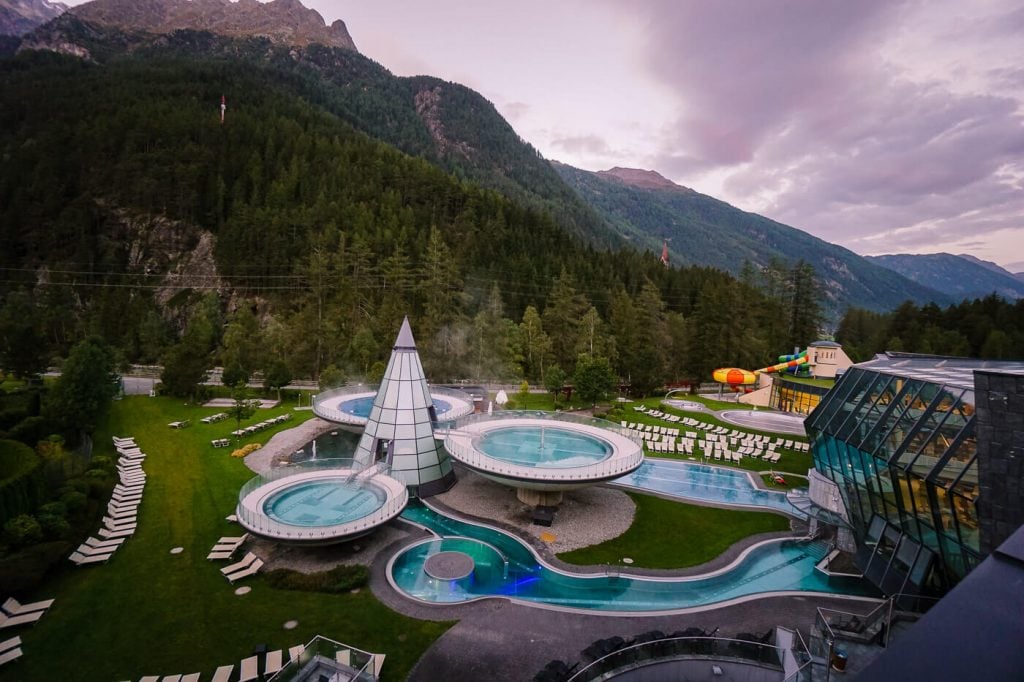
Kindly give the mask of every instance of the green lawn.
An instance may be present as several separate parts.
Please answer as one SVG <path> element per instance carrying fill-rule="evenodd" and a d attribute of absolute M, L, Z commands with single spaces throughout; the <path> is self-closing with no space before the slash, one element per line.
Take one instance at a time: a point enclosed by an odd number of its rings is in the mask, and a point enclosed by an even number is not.
<path fill-rule="evenodd" d="M 9 633 L 22 636 L 24 659 L 0 669 L 0 681 L 67 680 L 136 680 L 143 676 L 201 672 L 207 680 L 217 666 L 241 661 L 258 643 L 284 649 L 320 634 L 370 651 L 387 653 L 384 679 L 403 680 L 424 650 L 451 625 L 401 617 L 378 602 L 366 588 L 357 594 L 333 595 L 274 590 L 259 576 L 244 581 L 254 589 L 246 596 L 234 596 L 234 589 L 204 556 L 220 536 L 238 534 L 240 529 L 223 518 L 234 510 L 240 486 L 253 475 L 240 459 L 230 458 L 230 449 L 212 449 L 209 440 L 227 436 L 235 427 L 233 420 L 205 426 L 198 419 L 221 410 L 191 406 L 170 398 L 129 397 L 114 404 L 105 426 L 96 434 L 97 454 L 113 455 L 110 435 L 133 435 L 148 456 L 143 466 L 149 476 L 137 531 L 105 566 L 77 568 L 67 562 L 32 599 L 57 598 L 54 606 L 36 626 Z M 298 412 L 290 422 L 246 440 L 264 442 L 277 431 L 292 427 L 312 413 Z M 286 407 L 258 411 L 249 424 L 291 410 Z M 193 426 L 182 430 L 168 429 L 168 422 L 191 418 Z M 285 631 L 282 623 L 294 619 L 300 623 L 295 630 Z M 184 554 L 172 556 L 170 548 L 184 546 Z"/>
<path fill-rule="evenodd" d="M 635 567 L 669 569 L 699 565 L 716 557 L 737 541 L 757 533 L 788 530 L 790 521 L 784 516 L 768 512 L 723 509 L 684 504 L 653 496 L 628 493 L 636 504 L 636 517 L 630 529 L 621 536 L 601 544 L 557 555 L 564 561 L 577 565 L 622 564 L 622 558 L 630 557 Z"/>
<path fill-rule="evenodd" d="M 783 377 L 785 382 L 789 382 L 828 388 L 832 388 L 835 383 L 835 379 L 830 379 L 807 377 L 799 377 L 787 375 Z"/>

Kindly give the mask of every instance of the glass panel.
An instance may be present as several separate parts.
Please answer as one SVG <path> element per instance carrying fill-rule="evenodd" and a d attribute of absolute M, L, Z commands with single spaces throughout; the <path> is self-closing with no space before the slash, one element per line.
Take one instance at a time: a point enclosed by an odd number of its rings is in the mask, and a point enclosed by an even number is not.
<path fill-rule="evenodd" d="M 980 553 L 980 537 L 976 505 L 973 501 L 955 494 L 950 496 L 953 506 L 962 542 L 968 547 L 975 551 Z"/>
<path fill-rule="evenodd" d="M 959 433 L 953 436 L 952 446 L 947 450 L 945 463 L 933 470 L 930 479 L 947 488 L 963 474 L 977 454 L 977 445 L 974 433 L 975 427 L 973 417 L 969 417 Z M 949 432 L 959 419 L 958 413 L 954 412 L 943 424 L 937 438 L 947 437 Z"/>
<path fill-rule="evenodd" d="M 905 382 L 899 378 L 894 378 L 879 394 L 878 398 L 858 426 L 858 432 L 862 436 L 851 438 L 850 442 L 863 451 L 869 452 L 875 448 L 871 446 L 865 447 L 865 442 L 870 434 L 877 427 L 883 416 L 891 408 L 898 393 L 898 389 Z"/>
<path fill-rule="evenodd" d="M 879 397 L 887 385 L 892 381 L 892 377 L 885 375 L 877 375 L 874 381 L 862 395 L 860 401 L 840 427 L 837 433 L 838 438 L 846 441 L 859 440 L 859 438 L 850 438 L 854 432 L 860 433 L 864 419 L 874 403 Z"/>
<path fill-rule="evenodd" d="M 950 413 L 955 407 L 962 390 L 956 389 L 952 393 L 947 387 L 943 387 L 936 395 L 928 411 L 918 423 L 905 443 L 899 456 L 898 463 L 905 468 L 913 467 L 923 478 L 926 474 L 945 451 L 945 446 L 940 444 L 936 446 L 928 446 L 932 439 Z M 920 464 L 915 461 L 920 454 L 924 456 Z"/>
<path fill-rule="evenodd" d="M 836 394 L 835 398 L 830 401 L 828 419 L 822 418 L 820 430 L 835 434 L 861 397 L 866 389 L 875 378 L 875 374 L 857 370 L 854 375 L 843 379 L 842 386 L 835 389 L 842 392 Z"/>
<path fill-rule="evenodd" d="M 928 406 L 938 393 L 938 387 L 933 384 L 923 384 L 917 394 L 912 396 L 907 396 L 907 405 L 905 409 L 885 435 L 883 442 L 879 446 L 878 450 L 888 453 L 887 459 L 892 462 L 894 456 L 904 444 L 915 425 L 923 416 Z"/>
<path fill-rule="evenodd" d="M 900 392 L 875 427 L 865 438 L 860 448 L 888 461 L 895 448 L 888 447 L 888 437 L 894 428 L 914 403 L 917 395 L 922 385 L 921 381 L 906 381 Z"/>

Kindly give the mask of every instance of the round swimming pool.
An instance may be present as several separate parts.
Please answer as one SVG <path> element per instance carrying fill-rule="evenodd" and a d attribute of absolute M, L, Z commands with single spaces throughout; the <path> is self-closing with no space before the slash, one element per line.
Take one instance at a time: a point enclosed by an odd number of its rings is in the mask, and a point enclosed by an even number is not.
<path fill-rule="evenodd" d="M 590 434 L 552 426 L 530 426 L 501 427 L 489 430 L 473 442 L 474 446 L 486 455 L 515 465 L 542 468 L 565 468 L 587 466 L 603 461 L 613 454 L 615 448 L 607 441 Z"/>
<path fill-rule="evenodd" d="M 341 478 L 327 478 L 295 484 L 276 492 L 265 500 L 263 507 L 264 513 L 272 520 L 291 525 L 306 527 L 331 526 L 347 523 L 370 515 L 384 504 L 387 495 L 383 491 L 367 483 L 353 483 Z"/>
<path fill-rule="evenodd" d="M 368 418 L 372 408 L 375 397 L 375 394 L 368 395 L 354 398 L 340 402 L 337 407 L 340 411 L 350 415 L 364 419 Z M 432 401 L 437 415 L 444 414 L 452 409 L 452 403 L 434 397 Z"/>

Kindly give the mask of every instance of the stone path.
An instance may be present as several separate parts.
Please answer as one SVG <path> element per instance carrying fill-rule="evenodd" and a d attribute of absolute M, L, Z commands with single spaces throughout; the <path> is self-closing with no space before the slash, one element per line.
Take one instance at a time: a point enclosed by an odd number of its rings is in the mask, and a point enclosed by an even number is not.
<path fill-rule="evenodd" d="M 269 472 L 275 461 L 294 452 L 320 435 L 339 428 L 338 425 L 318 418 L 313 418 L 293 428 L 275 434 L 261 449 L 257 450 L 245 458 L 245 464 L 253 471 L 260 474 Z"/>

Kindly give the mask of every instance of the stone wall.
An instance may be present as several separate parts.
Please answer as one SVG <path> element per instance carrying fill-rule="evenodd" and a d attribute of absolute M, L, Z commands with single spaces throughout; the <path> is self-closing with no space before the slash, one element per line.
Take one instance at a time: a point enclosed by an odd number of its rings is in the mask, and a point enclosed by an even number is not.
<path fill-rule="evenodd" d="M 1024 523 L 1024 376 L 983 371 L 975 371 L 975 387 L 979 486 L 978 511 L 980 527 L 980 547 L 983 554 L 989 554 Z"/>

